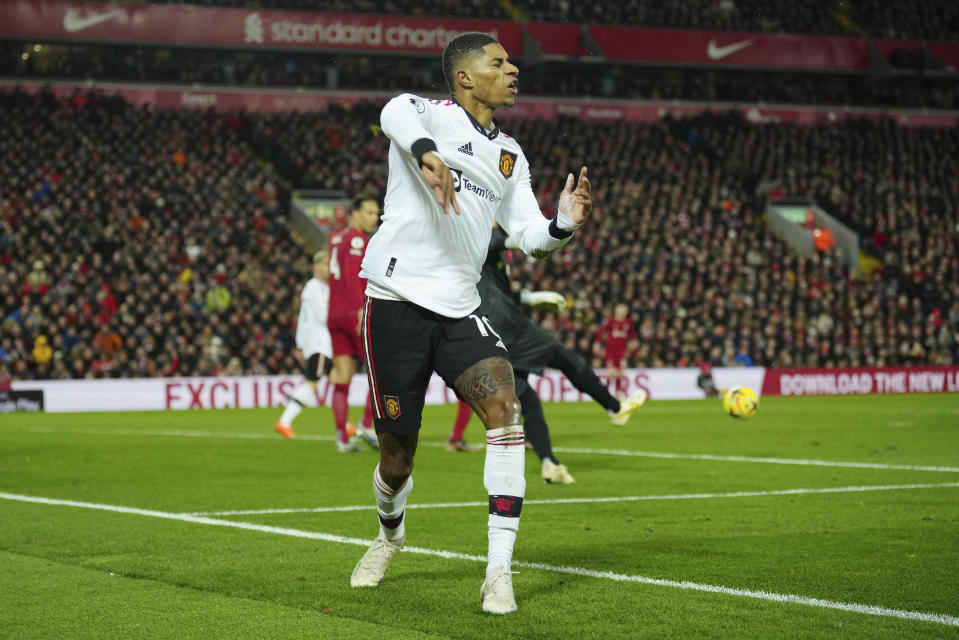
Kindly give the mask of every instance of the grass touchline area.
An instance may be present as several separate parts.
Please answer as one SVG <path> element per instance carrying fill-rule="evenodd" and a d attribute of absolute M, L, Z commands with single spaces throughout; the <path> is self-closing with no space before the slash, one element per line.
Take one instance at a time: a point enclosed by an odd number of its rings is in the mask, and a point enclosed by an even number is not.
<path fill-rule="evenodd" d="M 513 567 L 565 573 L 587 577 L 660 586 L 779 602 L 834 609 L 869 615 L 920 621 L 955 627 L 959 627 L 959 617 L 955 616 L 900 610 L 878 606 L 839 602 L 791 594 L 784 594 L 683 581 L 667 580 L 571 567 L 519 561 L 513 561 Z M 62 500 L 0 492 L 0 499 L 48 505 L 90 509 L 182 521 L 197 524 L 230 527 L 247 530 L 361 546 L 368 546 L 373 541 L 331 534 L 250 523 L 215 519 L 197 516 L 119 506 L 67 500 Z M 485 556 L 407 546 L 401 552 L 477 562 L 486 562 Z"/>
<path fill-rule="evenodd" d="M 623 496 L 588 498 L 529 499 L 524 501 L 525 505 L 533 504 L 547 505 L 554 504 L 635 502 L 644 501 L 731 498 L 859 492 L 959 487 L 959 482 L 945 483 L 888 485 L 871 485 L 826 488 L 806 488 L 760 491 L 744 491 L 720 493 L 704 493 L 634 496 Z M 251 515 L 370 511 L 375 509 L 375 504 L 327 507 L 216 511 L 212 512 L 190 512 L 182 515 L 201 516 L 218 516 Z M 420 504 L 409 503 L 406 509 L 458 508 L 481 507 L 486 506 L 487 502 L 474 501 L 468 502 Z"/>
<path fill-rule="evenodd" d="M 799 459 L 662 452 L 616 449 L 553 447 L 554 452 L 590 455 L 602 455 L 651 458 L 773 464 L 895 470 L 959 473 L 959 467 L 944 466 L 912 465 L 807 459 Z M 29 427 L 28 431 L 35 433 L 174 437 L 225 438 L 276 440 L 276 435 L 256 432 L 234 432 L 230 433 L 187 430 L 148 430 L 122 429 L 118 430 L 102 429 L 58 429 L 39 427 Z M 298 440 L 335 441 L 335 435 L 298 435 Z M 435 447 L 444 447 L 446 443 L 441 441 L 420 441 L 418 446 Z M 482 444 L 476 444 L 476 448 L 483 448 Z"/>
<path fill-rule="evenodd" d="M 488 500 L 484 485 L 485 453 L 448 452 L 444 446 L 456 415 L 456 405 L 426 407 L 408 512 L 407 545 L 377 589 L 351 589 L 349 575 L 379 526 L 370 485 L 377 452 L 337 453 L 329 408 L 305 409 L 295 426 L 300 440 L 285 440 L 273 432 L 277 409 L 11 414 L 0 418 L 0 634 L 27 640 L 150 637 L 256 639 L 264 637 L 364 639 L 386 633 L 397 638 L 465 640 L 600 638 L 606 640 L 716 638 L 915 640 L 959 638 L 959 394 L 888 397 L 764 398 L 761 410 L 751 420 L 733 420 L 713 401 L 648 402 L 624 427 L 612 427 L 604 410 L 592 403 L 544 404 L 556 456 L 577 480 L 569 485 L 544 484 L 537 455 L 526 452 L 524 512 L 514 554 L 514 586 L 519 609 L 507 618 L 484 616 L 478 601 L 487 545 Z M 465 435 L 469 443 L 483 440 L 483 426 L 474 418 Z"/>

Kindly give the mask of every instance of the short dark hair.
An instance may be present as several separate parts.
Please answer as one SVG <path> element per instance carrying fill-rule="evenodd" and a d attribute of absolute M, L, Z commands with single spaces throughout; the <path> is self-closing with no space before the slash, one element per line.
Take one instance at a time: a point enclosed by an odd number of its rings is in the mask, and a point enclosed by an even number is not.
<path fill-rule="evenodd" d="M 455 94 L 455 68 L 464 58 L 485 53 L 483 49 L 487 45 L 498 42 L 495 38 L 485 33 L 479 32 L 469 32 L 461 34 L 450 40 L 444 49 L 442 57 L 443 72 L 451 95 Z"/>
<path fill-rule="evenodd" d="M 354 211 L 361 209 L 363 203 L 368 200 L 378 204 L 376 198 L 370 195 L 363 195 L 352 198 L 351 204 L 350 215 Z"/>

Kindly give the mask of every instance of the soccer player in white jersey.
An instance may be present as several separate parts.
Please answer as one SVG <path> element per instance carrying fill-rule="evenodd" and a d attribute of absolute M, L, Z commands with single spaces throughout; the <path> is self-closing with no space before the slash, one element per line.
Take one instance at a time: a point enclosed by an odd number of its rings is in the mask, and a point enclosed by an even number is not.
<path fill-rule="evenodd" d="M 321 376 L 328 374 L 331 367 L 332 345 L 330 334 L 327 328 L 329 296 L 329 252 L 319 251 L 313 255 L 313 276 L 303 287 L 300 298 L 300 309 L 298 317 L 296 333 L 296 348 L 301 351 L 304 359 L 304 379 L 291 393 L 281 416 L 274 426 L 276 432 L 287 438 L 297 438 L 291 424 L 315 394 L 316 385 Z M 352 449 L 359 449 L 358 445 L 352 443 Z M 342 448 L 337 441 L 338 450 Z"/>
<path fill-rule="evenodd" d="M 403 93 L 386 104 L 381 115 L 381 128 L 390 139 L 388 183 L 382 225 L 367 247 L 360 274 L 368 280 L 362 339 L 367 358 L 376 432 L 380 443 L 380 460 L 372 478 L 380 526 L 380 534 L 352 572 L 353 587 L 377 586 L 405 541 L 404 507 L 413 485 L 411 474 L 426 390 L 433 369 L 476 412 L 486 427 L 487 440 L 484 482 L 489 498 L 487 571 L 481 590 L 482 610 L 501 615 L 516 609 L 510 567 L 524 493 L 524 436 L 508 352 L 488 319 L 479 313 L 480 299 L 477 286 L 495 219 L 526 253 L 540 258 L 565 245 L 593 209 L 585 166 L 576 181 L 571 173 L 559 197 L 557 217 L 545 220 L 531 188 L 529 166 L 519 143 L 500 131 L 492 116 L 497 108 L 513 106 L 518 89 L 518 70 L 496 39 L 481 33 L 466 33 L 452 39 L 443 52 L 443 68 L 453 99 L 434 101 Z"/>

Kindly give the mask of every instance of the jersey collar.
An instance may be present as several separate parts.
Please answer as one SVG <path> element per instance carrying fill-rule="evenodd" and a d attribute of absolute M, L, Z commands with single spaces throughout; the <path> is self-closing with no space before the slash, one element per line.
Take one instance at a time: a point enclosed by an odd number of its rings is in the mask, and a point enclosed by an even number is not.
<path fill-rule="evenodd" d="M 452 98 L 452 102 L 461 108 L 466 115 L 472 125 L 477 132 L 490 140 L 494 140 L 498 136 L 500 131 L 496 119 L 492 120 L 493 128 L 491 131 L 487 132 L 481 123 L 461 105 L 458 102 L 455 98 Z"/>

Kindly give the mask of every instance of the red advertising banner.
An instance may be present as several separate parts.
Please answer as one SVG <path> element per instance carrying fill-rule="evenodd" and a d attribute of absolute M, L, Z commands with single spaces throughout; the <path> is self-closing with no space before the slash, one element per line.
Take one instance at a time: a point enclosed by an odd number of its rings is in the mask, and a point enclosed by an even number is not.
<path fill-rule="evenodd" d="M 584 56 L 589 53 L 582 45 L 582 37 L 583 27 L 578 25 L 559 23 L 531 23 L 527 23 L 527 31 L 532 38 L 538 42 L 544 54 L 554 56 L 564 56 L 575 57 Z"/>
<path fill-rule="evenodd" d="M 889 39 L 876 39 L 869 42 L 886 60 L 891 60 L 893 56 L 896 52 L 902 51 L 914 56 L 920 54 L 922 46 L 920 42 Z"/>
<path fill-rule="evenodd" d="M 282 407 L 288 395 L 302 379 L 294 374 L 276 376 L 57 380 L 13 381 L 13 389 L 18 392 L 33 391 L 43 393 L 43 410 L 50 412 L 217 409 L 231 408 Z M 718 387 L 747 386 L 766 395 L 806 396 L 905 393 L 959 392 L 959 366 L 945 367 L 909 367 L 826 369 L 765 369 L 761 367 L 713 368 L 713 376 Z M 627 369 L 621 385 L 616 390 L 627 394 L 643 388 L 652 400 L 697 399 L 706 397 L 697 384 L 698 368 Z M 532 376 L 529 381 L 543 402 L 590 402 L 589 398 L 577 390 L 560 371 L 548 370 L 541 376 Z M 426 405 L 457 403 L 456 396 L 435 373 L 426 389 Z M 368 395 L 367 377 L 356 373 L 350 386 L 349 406 L 364 406 Z M 328 381 L 322 380 L 306 405 L 312 406 L 328 405 L 331 393 Z"/>
<path fill-rule="evenodd" d="M 868 55 L 867 40 L 860 39 L 813 36 L 769 35 L 750 33 L 655 29 L 644 29 L 610 26 L 590 26 L 590 34 L 607 58 L 616 60 L 644 62 L 816 69 L 861 70 L 867 69 Z"/>
<path fill-rule="evenodd" d="M 520 100 L 515 107 L 500 112 L 504 120 L 513 117 L 530 117 L 550 119 L 559 115 L 572 116 L 588 122 L 643 121 L 657 121 L 665 117 L 677 118 L 690 116 L 707 111 L 712 112 L 739 111 L 747 121 L 755 124 L 778 123 L 791 123 L 806 126 L 837 123 L 851 119 L 865 119 L 875 121 L 889 118 L 901 126 L 912 127 L 949 127 L 959 124 L 959 113 L 951 112 L 936 113 L 923 111 L 840 108 L 798 107 L 778 108 L 736 104 L 696 103 L 633 103 L 611 102 L 604 103 L 582 102 L 553 102 L 542 100 Z"/>
<path fill-rule="evenodd" d="M 587 53 L 581 42 L 583 26 L 557 23 L 526 23 L 466 19 L 242 9 L 170 4 L 163 5 L 35 0 L 1 0 L 0 5 L 0 35 L 26 38 L 181 44 L 251 48 L 297 48 L 417 53 L 439 53 L 449 39 L 464 31 L 485 31 L 497 37 L 511 55 L 521 56 L 524 28 L 547 55 L 578 57 Z M 866 70 L 869 44 L 865 39 L 810 36 L 640 28 L 592 25 L 587 31 L 608 59 L 656 63 L 809 69 Z M 929 43 L 929 50 L 948 67 L 959 68 L 959 44 Z M 895 48 L 914 52 L 919 46 L 917 42 L 877 40 L 872 44 L 887 57 Z"/>
<path fill-rule="evenodd" d="M 251 89 L 227 90 L 196 88 L 161 88 L 122 84 L 101 84 L 92 88 L 69 84 L 24 84 L 0 82 L 0 89 L 9 90 L 17 86 L 28 92 L 48 89 L 56 96 L 63 97 L 97 91 L 110 95 L 118 95 L 137 107 L 148 105 L 166 109 L 191 108 L 212 108 L 219 111 L 236 111 L 241 110 L 265 112 L 320 111 L 332 104 L 348 106 L 374 96 L 348 93 L 328 93 L 299 92 L 290 90 Z"/>
<path fill-rule="evenodd" d="M 704 112 L 739 111 L 746 120 L 757 124 L 787 122 L 806 126 L 835 123 L 850 119 L 868 119 L 877 121 L 885 117 L 905 127 L 949 127 L 959 125 L 959 112 L 930 112 L 903 110 L 804 108 L 771 108 L 732 104 L 625 102 L 577 102 L 530 98 L 519 100 L 515 107 L 497 112 L 506 123 L 511 118 L 553 119 L 561 115 L 574 117 L 587 122 L 628 122 L 657 121 L 665 117 L 685 117 Z M 93 90 L 119 95 L 136 106 L 152 105 L 164 108 L 214 108 L 221 111 L 244 110 L 265 112 L 312 111 L 324 110 L 329 104 L 351 105 L 364 100 L 389 98 L 392 94 L 376 93 L 301 91 L 289 89 L 223 89 L 188 87 L 157 87 L 120 83 L 99 83 L 95 86 L 58 83 L 0 82 L 0 90 L 10 90 L 16 87 L 32 92 L 47 88 L 60 97 Z"/>
<path fill-rule="evenodd" d="M 802 396 L 879 394 L 959 392 L 959 366 L 917 366 L 913 367 L 811 369 L 767 369 L 762 387 L 762 395 Z"/>
<path fill-rule="evenodd" d="M 0 35 L 21 37 L 231 46 L 240 47 L 287 47 L 417 53 L 439 53 L 450 39 L 463 32 L 483 31 L 495 36 L 512 55 L 522 53 L 522 32 L 519 24 L 505 21 L 488 21 L 357 14 L 335 14 L 205 7 L 197 6 L 12 0 L 0 2 Z"/>
<path fill-rule="evenodd" d="M 944 65 L 948 71 L 955 73 L 959 73 L 959 44 L 952 43 L 930 42 L 927 47 L 934 57 Z"/>

